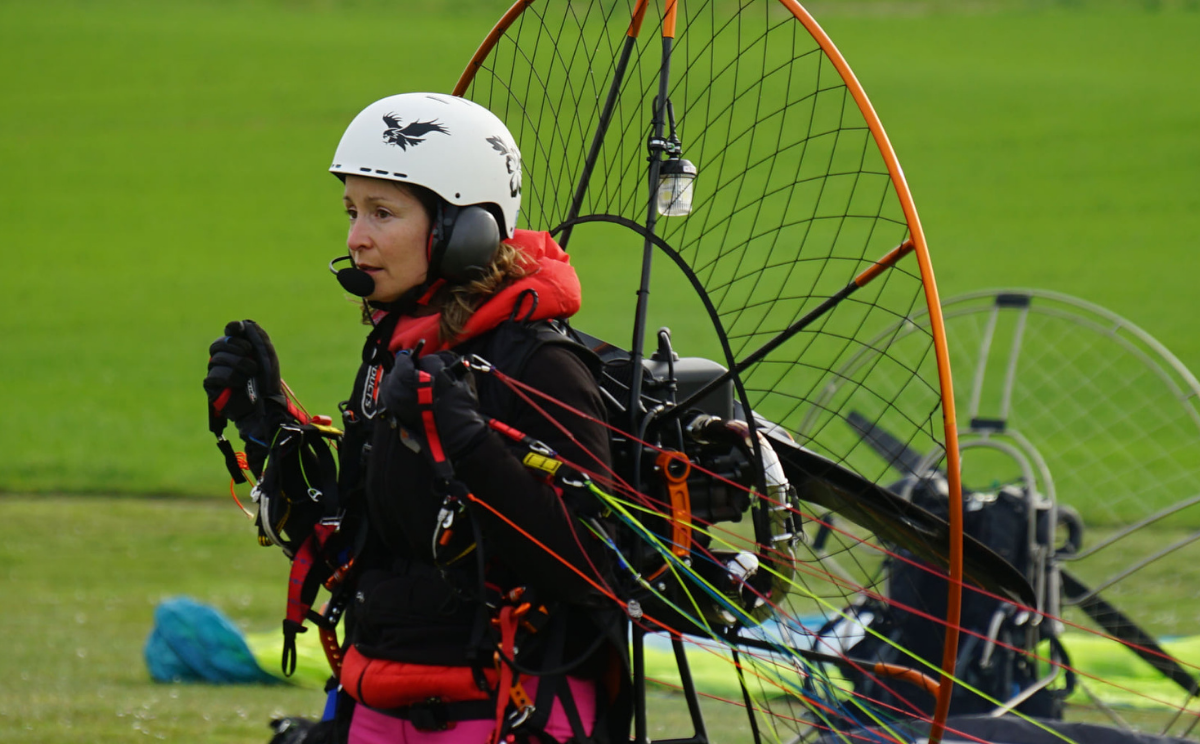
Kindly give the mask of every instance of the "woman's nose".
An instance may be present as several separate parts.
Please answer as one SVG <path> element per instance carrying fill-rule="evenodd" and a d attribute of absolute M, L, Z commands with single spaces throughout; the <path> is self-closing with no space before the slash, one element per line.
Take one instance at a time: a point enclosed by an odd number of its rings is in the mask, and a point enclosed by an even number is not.
<path fill-rule="evenodd" d="M 356 220 L 352 223 L 348 233 L 347 242 L 348 248 L 352 251 L 366 249 L 370 244 L 370 236 L 363 220 Z"/>

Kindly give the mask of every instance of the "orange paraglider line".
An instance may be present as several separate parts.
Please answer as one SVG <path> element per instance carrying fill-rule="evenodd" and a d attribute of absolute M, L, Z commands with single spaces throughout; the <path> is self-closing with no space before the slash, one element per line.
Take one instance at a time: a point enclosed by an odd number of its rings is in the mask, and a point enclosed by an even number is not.
<path fill-rule="evenodd" d="M 945 436 L 950 531 L 949 550 L 949 573 L 945 640 L 941 667 L 943 672 L 938 691 L 937 704 L 929 738 L 930 744 L 939 744 L 943 734 L 953 688 L 953 674 L 956 662 L 961 610 L 961 591 L 963 575 L 961 476 L 957 428 L 950 364 L 943 318 L 928 248 L 912 196 L 893 148 L 868 97 L 844 58 L 818 23 L 796 0 L 778 0 L 809 32 L 836 68 L 858 106 L 881 153 L 905 215 L 917 256 L 926 297 L 941 389 Z"/>

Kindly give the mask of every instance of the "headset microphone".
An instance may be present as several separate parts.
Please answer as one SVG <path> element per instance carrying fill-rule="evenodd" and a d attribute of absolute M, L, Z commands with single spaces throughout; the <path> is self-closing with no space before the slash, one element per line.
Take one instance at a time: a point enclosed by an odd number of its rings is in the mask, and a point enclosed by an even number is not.
<path fill-rule="evenodd" d="M 329 262 L 329 271 L 333 273 L 344 290 L 356 296 L 364 298 L 372 294 L 375 288 L 375 283 L 373 279 L 368 273 L 357 268 L 352 265 L 348 268 L 336 269 L 335 264 L 344 261 L 352 261 L 351 255 L 337 257 Z"/>

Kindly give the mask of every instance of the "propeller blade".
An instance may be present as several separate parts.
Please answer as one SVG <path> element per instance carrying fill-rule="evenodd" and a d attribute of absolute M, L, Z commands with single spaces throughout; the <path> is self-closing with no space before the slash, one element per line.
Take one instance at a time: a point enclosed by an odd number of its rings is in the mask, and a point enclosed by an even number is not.
<path fill-rule="evenodd" d="M 893 468 L 905 476 L 916 475 L 922 460 L 921 454 L 908 446 L 889 432 L 875 424 L 857 411 L 851 411 L 846 420 L 859 434 L 864 441 Z"/>
<path fill-rule="evenodd" d="M 1177 684 L 1189 694 L 1194 696 L 1200 693 L 1200 683 L 1172 657 L 1159 646 L 1155 638 L 1145 631 L 1126 615 L 1100 596 L 1095 594 L 1075 576 L 1064 569 L 1060 569 L 1065 603 L 1076 604 L 1102 628 L 1113 636 L 1134 646 L 1132 650 L 1165 676 Z M 874 424 L 857 412 L 851 412 L 847 419 L 871 448 L 893 466 L 908 475 L 916 472 L 921 456 L 888 432 Z"/>
<path fill-rule="evenodd" d="M 886 489 L 819 455 L 803 448 L 767 428 L 767 434 L 791 484 L 795 486 L 801 499 L 825 508 L 872 532 L 883 541 L 906 549 L 922 560 L 943 567 L 948 564 L 949 523 Z M 1036 593 L 1024 575 L 993 551 L 974 538 L 964 534 L 963 541 L 965 578 L 984 589 L 1023 605 L 1036 605 Z"/>
<path fill-rule="evenodd" d="M 1098 594 L 1093 594 L 1087 586 L 1075 576 L 1066 570 L 1060 570 L 1065 603 L 1075 604 L 1094 620 L 1098 625 L 1114 637 L 1132 645 L 1131 650 L 1165 676 L 1177 684 L 1191 696 L 1196 696 L 1200 691 L 1197 681 L 1177 660 L 1158 645 L 1157 640 L 1126 615 Z"/>

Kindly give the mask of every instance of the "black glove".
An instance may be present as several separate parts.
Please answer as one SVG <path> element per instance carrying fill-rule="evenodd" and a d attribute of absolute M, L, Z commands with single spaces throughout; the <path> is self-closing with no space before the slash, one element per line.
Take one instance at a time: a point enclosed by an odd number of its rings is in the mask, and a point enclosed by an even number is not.
<path fill-rule="evenodd" d="M 212 414 L 233 421 L 246 445 L 252 471 L 257 475 L 261 473 L 261 466 L 278 425 L 289 418 L 286 397 L 283 393 L 277 355 L 267 334 L 252 320 L 230 322 L 225 329 L 225 335 L 211 344 L 208 373 L 203 382 Z"/>
<path fill-rule="evenodd" d="M 471 384 L 471 373 L 464 360 L 453 352 L 445 351 L 423 357 L 414 363 L 412 355 L 406 351 L 397 353 L 395 364 L 382 381 L 380 394 L 390 415 L 412 432 L 425 434 L 417 399 L 418 370 L 428 373 L 432 378 L 432 409 L 436 430 L 447 457 L 452 461 L 472 451 L 486 435 L 489 429 L 486 419 L 480 412 L 478 399 Z"/>
<path fill-rule="evenodd" d="M 417 388 L 418 382 L 417 365 L 410 350 L 402 350 L 396 353 L 393 367 L 385 374 L 380 383 L 379 398 L 387 412 L 392 418 L 415 434 L 423 434 L 423 428 L 418 409 Z"/>

